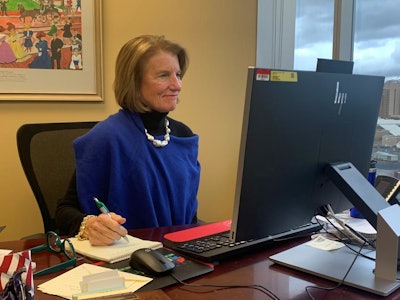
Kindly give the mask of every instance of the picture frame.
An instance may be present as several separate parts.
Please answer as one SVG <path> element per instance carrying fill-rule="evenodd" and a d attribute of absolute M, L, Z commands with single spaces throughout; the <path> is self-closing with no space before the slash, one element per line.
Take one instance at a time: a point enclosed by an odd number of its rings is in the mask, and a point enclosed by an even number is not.
<path fill-rule="evenodd" d="M 0 42 L 2 36 L 6 35 L 6 39 L 10 39 L 13 29 L 9 23 L 14 23 L 15 30 L 18 34 L 18 42 L 23 46 L 29 57 L 23 62 L 24 58 L 10 63 L 0 63 L 0 101 L 103 101 L 103 66 L 102 21 L 102 0 L 74 0 L 70 1 L 50 0 L 40 0 L 41 7 L 29 9 L 36 10 L 34 14 L 24 19 L 19 6 L 18 8 L 19 18 L 14 17 L 12 22 L 5 23 L 4 15 L 0 15 L 0 24 L 3 28 L 3 32 L 0 32 Z M 39 48 L 35 49 L 36 44 L 45 38 L 48 44 L 47 55 L 51 56 L 52 64 L 50 68 L 37 67 L 33 62 L 39 54 Z M 52 57 L 52 37 L 49 32 L 55 25 L 57 38 L 62 39 L 64 44 L 60 51 L 62 58 L 59 66 L 57 60 Z M 81 37 L 80 50 L 75 50 L 75 38 L 64 38 L 65 26 L 69 22 L 75 33 Z M 24 36 L 29 29 L 33 34 L 30 52 L 24 45 L 22 32 Z M 58 11 L 58 16 L 53 16 L 42 8 L 42 3 L 51 3 L 46 7 L 50 9 L 55 7 Z M 56 8 L 59 3 L 69 3 L 71 7 Z M 46 34 L 40 40 L 36 37 L 40 31 Z M 81 55 L 73 56 L 76 52 Z"/>

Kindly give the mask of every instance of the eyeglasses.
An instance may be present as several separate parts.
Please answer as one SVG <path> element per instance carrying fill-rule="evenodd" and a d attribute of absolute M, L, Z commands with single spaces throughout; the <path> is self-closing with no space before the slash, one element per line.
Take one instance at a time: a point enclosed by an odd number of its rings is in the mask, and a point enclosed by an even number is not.
<path fill-rule="evenodd" d="M 68 260 L 57 265 L 38 271 L 33 273 L 33 276 L 38 276 L 47 274 L 64 269 L 71 266 L 76 266 L 77 259 L 75 250 L 72 243 L 69 239 L 61 239 L 54 231 L 49 231 L 46 235 L 46 244 L 41 245 L 30 249 L 32 254 L 45 250 L 49 251 L 53 253 L 64 253 Z"/>

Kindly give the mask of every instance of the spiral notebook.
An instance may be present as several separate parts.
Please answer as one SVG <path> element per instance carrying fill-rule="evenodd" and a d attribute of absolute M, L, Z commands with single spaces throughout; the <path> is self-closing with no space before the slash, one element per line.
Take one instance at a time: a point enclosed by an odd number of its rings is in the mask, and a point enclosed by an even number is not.
<path fill-rule="evenodd" d="M 76 252 L 89 258 L 106 262 L 113 263 L 124 260 L 130 258 L 130 256 L 134 251 L 138 249 L 145 248 L 157 249 L 163 246 L 161 242 L 155 241 L 145 240 L 134 237 L 130 235 L 127 235 L 128 241 L 121 238 L 120 240 L 116 241 L 112 245 L 108 246 L 92 246 L 88 240 L 81 241 L 74 237 L 70 239 L 76 251 Z"/>

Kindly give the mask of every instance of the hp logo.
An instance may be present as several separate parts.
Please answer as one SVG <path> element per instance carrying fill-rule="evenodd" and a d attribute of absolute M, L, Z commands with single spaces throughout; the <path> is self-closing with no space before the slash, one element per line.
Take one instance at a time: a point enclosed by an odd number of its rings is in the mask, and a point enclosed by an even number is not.
<path fill-rule="evenodd" d="M 336 84 L 336 92 L 335 96 L 334 103 L 335 104 L 339 105 L 338 111 L 338 115 L 341 115 L 342 107 L 345 103 L 346 105 L 347 97 L 347 93 L 345 92 L 341 92 L 339 91 L 339 87 L 340 83 L 338 81 Z"/>

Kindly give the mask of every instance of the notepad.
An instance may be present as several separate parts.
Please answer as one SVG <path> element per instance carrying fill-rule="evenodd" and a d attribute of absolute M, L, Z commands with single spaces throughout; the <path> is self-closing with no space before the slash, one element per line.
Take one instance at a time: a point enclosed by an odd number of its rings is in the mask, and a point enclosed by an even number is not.
<path fill-rule="evenodd" d="M 127 236 L 129 242 L 121 238 L 120 240 L 114 242 L 114 244 L 107 246 L 95 246 L 91 245 L 89 241 L 85 240 L 81 241 L 74 237 L 70 239 L 77 253 L 93 259 L 113 263 L 124 260 L 130 258 L 131 254 L 136 250 L 140 249 L 145 248 L 157 249 L 163 246 L 161 242 L 155 241 L 145 240 L 128 235 Z"/>

